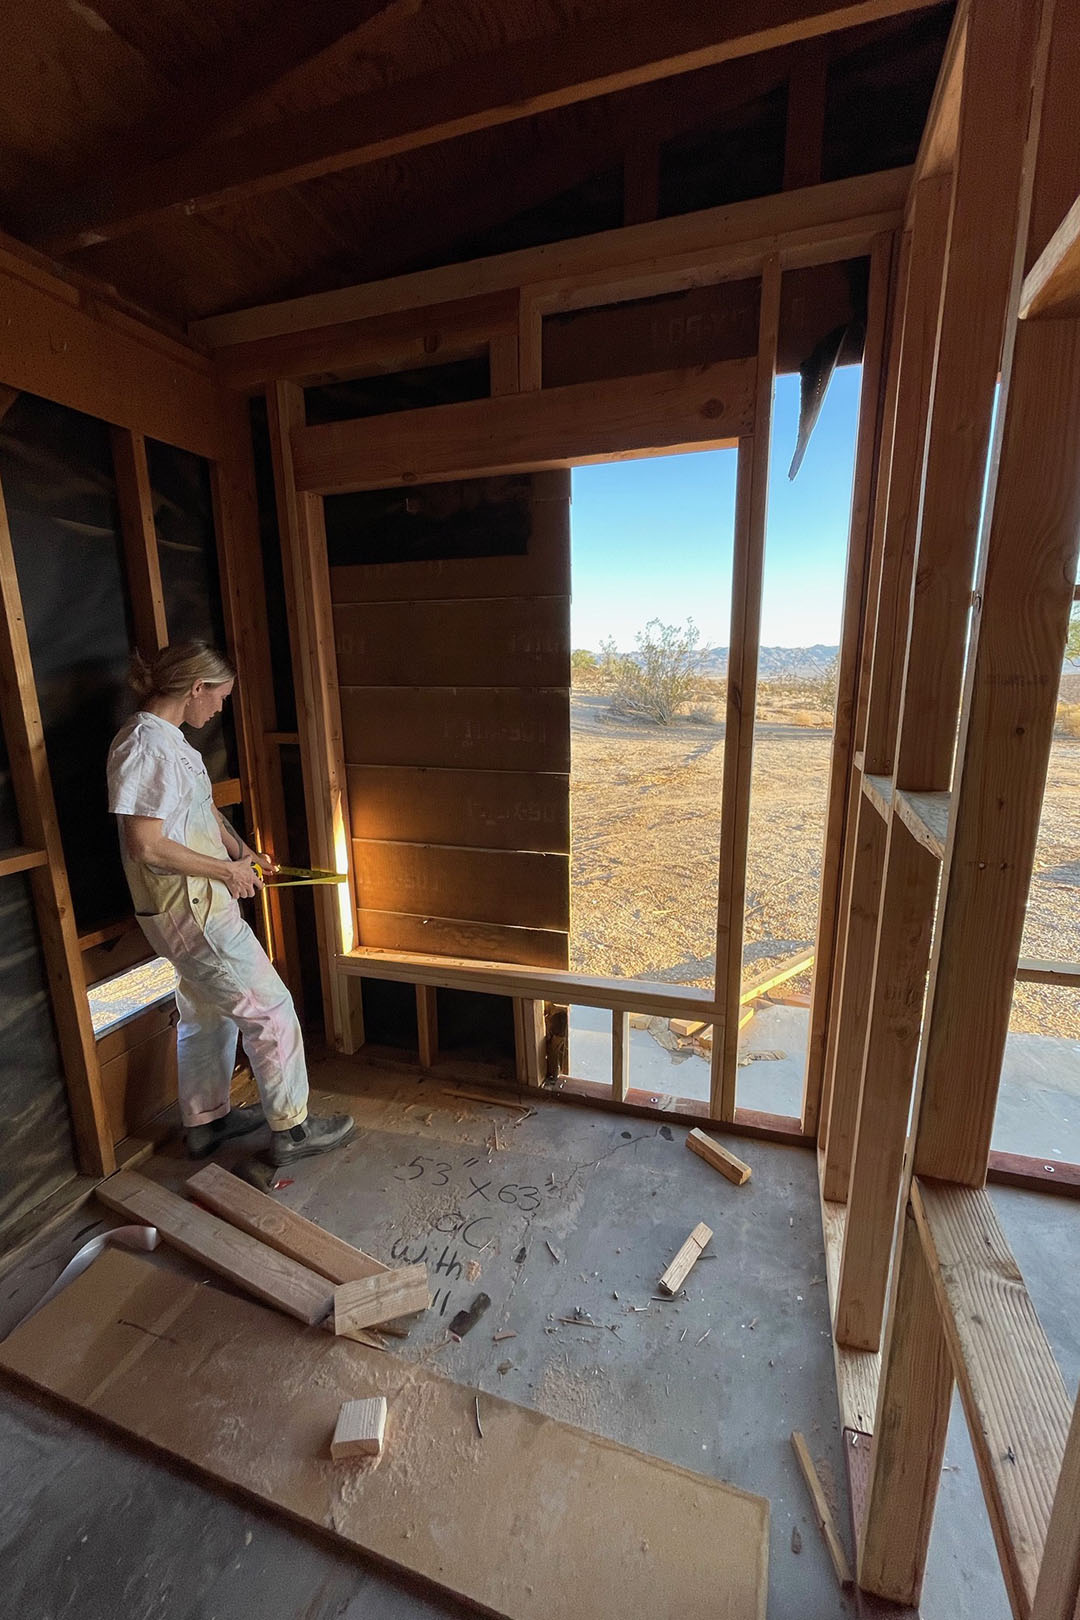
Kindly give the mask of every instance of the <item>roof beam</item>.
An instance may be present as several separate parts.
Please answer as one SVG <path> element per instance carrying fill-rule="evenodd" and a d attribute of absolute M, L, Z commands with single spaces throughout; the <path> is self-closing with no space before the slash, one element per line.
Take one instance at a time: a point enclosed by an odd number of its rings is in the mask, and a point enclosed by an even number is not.
<path fill-rule="evenodd" d="M 662 11 L 650 0 L 636 0 L 608 17 L 563 34 L 528 39 L 336 104 L 167 159 L 110 186 L 78 194 L 41 226 L 36 236 L 61 253 L 105 242 L 174 214 L 200 212 L 577 102 L 926 7 L 917 0 L 743 0 L 733 0 L 719 16 L 696 0 L 674 0 Z"/>

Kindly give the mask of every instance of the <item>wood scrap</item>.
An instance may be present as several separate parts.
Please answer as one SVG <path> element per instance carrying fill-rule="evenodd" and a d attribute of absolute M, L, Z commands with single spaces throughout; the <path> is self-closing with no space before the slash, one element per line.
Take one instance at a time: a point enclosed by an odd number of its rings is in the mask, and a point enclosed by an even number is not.
<path fill-rule="evenodd" d="M 658 1286 L 668 1295 L 675 1295 L 682 1286 L 688 1274 L 713 1236 L 712 1230 L 703 1223 L 698 1223 L 676 1254 L 659 1280 Z"/>
<path fill-rule="evenodd" d="M 96 1195 L 111 1210 L 155 1227 L 170 1245 L 250 1292 L 255 1297 L 312 1326 L 322 1321 L 333 1307 L 333 1292 L 325 1278 L 154 1182 L 134 1172 L 123 1171 L 112 1176 L 97 1186 Z"/>
<path fill-rule="evenodd" d="M 371 1397 L 345 1401 L 341 1407 L 331 1445 L 331 1455 L 334 1461 L 356 1457 L 378 1457 L 382 1451 L 387 1410 L 387 1402 L 384 1394 Z"/>
<path fill-rule="evenodd" d="M 800 1431 L 792 1431 L 791 1442 L 810 1496 L 816 1518 L 832 1562 L 837 1579 L 842 1587 L 850 1587 L 853 1583 L 845 1551 L 839 1536 L 834 1519 L 804 1437 Z"/>
<path fill-rule="evenodd" d="M 680 1018 L 669 1018 L 668 1026 L 672 1033 L 682 1038 L 690 1038 L 696 1036 L 707 1027 L 704 1021 L 696 1020 L 688 1020 Z"/>
<path fill-rule="evenodd" d="M 334 1330 L 336 1335 L 349 1337 L 354 1330 L 377 1326 L 386 1321 L 427 1308 L 430 1303 L 427 1269 L 422 1263 L 387 1271 L 377 1275 L 338 1285 L 333 1292 Z"/>
<path fill-rule="evenodd" d="M 449 1332 L 459 1342 L 476 1324 L 490 1306 L 490 1297 L 482 1291 L 475 1298 L 470 1306 L 456 1314 L 449 1326 Z"/>
<path fill-rule="evenodd" d="M 815 957 L 815 948 L 810 946 L 777 964 L 765 970 L 744 986 L 740 992 L 740 1004 L 744 1004 L 764 995 L 772 989 L 811 967 Z"/>
<path fill-rule="evenodd" d="M 688 1134 L 685 1145 L 694 1153 L 736 1185 L 743 1185 L 750 1179 L 752 1172 L 750 1167 L 698 1128 L 694 1128 Z"/>
<path fill-rule="evenodd" d="M 264 1194 L 216 1164 L 209 1164 L 188 1179 L 186 1188 L 200 1203 L 231 1224 L 335 1283 L 344 1283 L 383 1273 L 389 1269 L 386 1265 Z"/>

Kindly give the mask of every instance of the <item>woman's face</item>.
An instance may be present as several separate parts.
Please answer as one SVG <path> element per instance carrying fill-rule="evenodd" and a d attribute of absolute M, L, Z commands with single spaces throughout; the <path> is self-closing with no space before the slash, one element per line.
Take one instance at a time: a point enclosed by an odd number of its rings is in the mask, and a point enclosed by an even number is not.
<path fill-rule="evenodd" d="M 185 723 L 194 729 L 200 729 L 222 711 L 225 700 L 231 695 L 234 683 L 231 679 L 226 682 L 214 685 L 209 685 L 201 680 L 195 682 L 186 702 L 183 719 Z"/>

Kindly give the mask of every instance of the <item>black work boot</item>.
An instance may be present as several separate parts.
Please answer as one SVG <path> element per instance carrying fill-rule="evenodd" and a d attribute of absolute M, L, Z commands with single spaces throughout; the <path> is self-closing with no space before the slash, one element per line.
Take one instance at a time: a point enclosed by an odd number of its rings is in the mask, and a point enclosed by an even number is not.
<path fill-rule="evenodd" d="M 185 1134 L 188 1153 L 192 1159 L 202 1159 L 210 1156 L 226 1141 L 255 1131 L 266 1123 L 264 1111 L 260 1104 L 253 1104 L 230 1109 L 229 1113 L 211 1122 L 187 1128 Z"/>
<path fill-rule="evenodd" d="M 303 1123 L 286 1130 L 276 1130 L 271 1132 L 270 1162 L 277 1167 L 287 1166 L 300 1159 L 329 1151 L 349 1141 L 355 1133 L 355 1121 L 351 1116 L 344 1114 L 329 1116 L 309 1115 Z"/>

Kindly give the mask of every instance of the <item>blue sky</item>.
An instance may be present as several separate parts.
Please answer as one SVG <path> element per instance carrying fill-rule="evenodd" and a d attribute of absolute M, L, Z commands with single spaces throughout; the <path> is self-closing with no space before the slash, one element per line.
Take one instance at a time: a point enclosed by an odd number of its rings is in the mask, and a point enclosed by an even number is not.
<path fill-rule="evenodd" d="M 622 650 L 632 647 L 636 633 L 653 616 L 678 625 L 693 616 L 706 646 L 726 646 L 729 640 L 730 588 L 736 452 L 730 450 L 581 467 L 572 471 L 572 646 L 595 649 L 610 634 Z M 763 645 L 795 646 L 838 643 L 861 367 L 845 367 L 836 371 L 802 466 L 793 484 L 786 478 L 798 425 L 799 379 L 796 374 L 777 378 L 773 423 L 772 460 L 761 633 Z"/>

